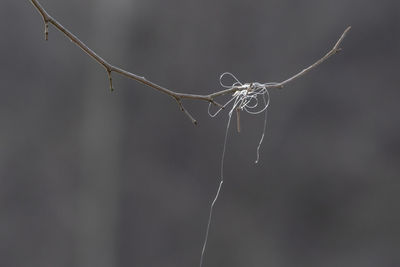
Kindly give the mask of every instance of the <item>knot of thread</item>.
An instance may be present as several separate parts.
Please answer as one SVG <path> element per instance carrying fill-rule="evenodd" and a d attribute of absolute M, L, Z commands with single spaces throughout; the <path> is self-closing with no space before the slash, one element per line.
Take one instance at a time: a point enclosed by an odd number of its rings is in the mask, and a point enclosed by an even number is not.
<path fill-rule="evenodd" d="M 232 73 L 228 72 L 224 72 L 219 79 L 220 84 L 223 88 L 230 89 L 236 89 L 229 100 L 220 108 L 215 112 L 213 113 L 210 111 L 211 105 L 209 105 L 208 112 L 211 117 L 215 117 L 220 111 L 228 106 L 233 103 L 232 107 L 230 108 L 229 115 L 231 116 L 235 109 L 239 109 L 244 111 L 250 114 L 258 114 L 264 112 L 268 108 L 270 101 L 270 96 L 267 87 L 276 83 L 264 83 L 264 84 L 257 82 L 247 83 L 243 83 L 238 80 Z M 227 79 L 232 79 L 231 83 L 228 84 L 223 81 Z M 261 96 L 262 100 L 259 100 Z"/>

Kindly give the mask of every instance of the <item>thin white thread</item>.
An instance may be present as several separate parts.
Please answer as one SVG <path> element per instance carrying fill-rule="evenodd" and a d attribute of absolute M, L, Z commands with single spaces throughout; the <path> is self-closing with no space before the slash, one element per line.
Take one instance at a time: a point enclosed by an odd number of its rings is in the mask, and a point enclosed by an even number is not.
<path fill-rule="evenodd" d="M 236 86 L 243 86 L 243 85 L 232 73 L 228 72 L 225 72 L 220 75 L 219 82 L 221 86 L 228 89 Z M 225 85 L 223 82 L 223 80 L 225 76 L 230 76 L 235 82 L 231 84 Z"/>
<path fill-rule="evenodd" d="M 263 129 L 262 135 L 260 139 L 259 143 L 257 147 L 257 156 L 255 162 L 255 164 L 258 164 L 260 156 L 259 153 L 260 148 L 264 138 L 266 130 L 267 119 L 268 109 L 265 109 L 265 113 Z M 265 97 L 263 94 L 263 100 L 266 105 L 268 105 L 265 99 Z M 268 96 L 268 100 L 269 102 L 269 98 Z"/>
<path fill-rule="evenodd" d="M 209 232 L 211 224 L 211 221 L 213 213 L 213 209 L 216 202 L 219 196 L 224 180 L 224 163 L 228 133 L 232 115 L 232 113 L 230 113 L 226 128 L 224 142 L 222 155 L 221 159 L 220 178 L 220 182 L 215 196 L 210 206 L 209 213 L 208 221 L 206 231 L 205 237 L 203 245 L 202 250 L 200 261 L 200 267 L 202 267 L 203 262 L 206 248 L 208 240 Z"/>
<path fill-rule="evenodd" d="M 200 267 L 202 267 L 210 229 L 214 206 L 219 197 L 224 180 L 224 164 L 229 128 L 232 116 L 234 110 L 244 110 L 248 113 L 254 115 L 259 114 L 265 111 L 263 132 L 257 147 L 257 157 L 255 163 L 258 163 L 259 159 L 259 151 L 265 135 L 267 120 L 267 111 L 270 101 L 270 96 L 267 87 L 269 85 L 274 85 L 277 83 L 266 83 L 262 84 L 257 82 L 242 84 L 232 73 L 226 72 L 221 75 L 219 81 L 221 86 L 228 89 L 236 87 L 242 89 L 242 90 L 235 91 L 230 100 L 229 100 L 213 114 L 211 111 L 211 102 L 208 107 L 208 112 L 209 116 L 214 117 L 220 113 L 220 111 L 229 105 L 233 102 L 232 106 L 228 114 L 228 120 L 226 128 L 220 167 L 220 182 L 215 196 L 210 206 L 209 214 L 205 236 L 200 259 Z M 225 76 L 229 76 L 235 81 L 230 85 L 223 84 L 223 80 Z M 263 99 L 263 104 L 261 109 L 257 109 L 260 104 L 258 98 L 261 95 Z"/>

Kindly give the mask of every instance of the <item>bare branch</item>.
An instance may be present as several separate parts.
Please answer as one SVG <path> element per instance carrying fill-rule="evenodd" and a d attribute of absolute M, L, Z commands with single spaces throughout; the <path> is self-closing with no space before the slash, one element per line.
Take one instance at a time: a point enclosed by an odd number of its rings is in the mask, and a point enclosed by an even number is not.
<path fill-rule="evenodd" d="M 264 84 L 266 88 L 282 88 L 292 81 L 304 75 L 325 61 L 330 57 L 335 54 L 341 50 L 340 45 L 350 29 L 351 29 L 351 26 L 350 26 L 346 28 L 346 29 L 342 34 L 334 46 L 330 51 L 317 61 L 308 67 L 304 69 L 298 73 L 285 80 L 281 82 Z M 219 96 L 220 96 L 232 93 L 233 93 L 243 88 L 237 87 L 231 87 L 233 88 L 226 89 L 209 95 L 207 96 L 213 99 Z"/>
<path fill-rule="evenodd" d="M 206 95 L 188 94 L 175 92 L 150 81 L 144 77 L 134 74 L 111 64 L 104 59 L 92 50 L 77 37 L 56 20 L 48 14 L 46 10 L 43 8 L 37 0 L 30 0 L 42 17 L 45 27 L 45 39 L 48 40 L 48 25 L 51 24 L 66 36 L 87 54 L 106 69 L 110 85 L 110 90 L 114 91 L 112 80 L 112 71 L 126 77 L 134 80 L 159 91 L 172 97 L 176 100 L 180 108 L 191 120 L 194 124 L 198 123 L 182 105 L 182 100 L 187 99 L 206 101 L 221 108 L 224 107 L 215 101 L 215 98 L 224 95 L 235 92 L 242 89 L 240 87 L 234 86 L 230 88 Z M 302 76 L 329 58 L 340 50 L 340 45 L 350 28 L 349 26 L 343 33 L 333 48 L 323 57 L 308 67 L 284 81 L 277 83 L 266 84 L 266 88 L 282 88 L 287 84 L 296 79 Z"/>
<path fill-rule="evenodd" d="M 351 28 L 351 26 L 348 26 L 341 36 L 332 49 L 324 56 L 313 64 L 306 68 L 301 71 L 295 75 L 289 78 L 282 82 L 278 83 L 275 87 L 283 88 L 284 86 L 295 79 L 300 77 L 302 76 L 317 66 L 322 63 L 330 57 L 335 54 L 339 51 L 341 50 L 340 45 L 343 40 L 348 32 Z"/>

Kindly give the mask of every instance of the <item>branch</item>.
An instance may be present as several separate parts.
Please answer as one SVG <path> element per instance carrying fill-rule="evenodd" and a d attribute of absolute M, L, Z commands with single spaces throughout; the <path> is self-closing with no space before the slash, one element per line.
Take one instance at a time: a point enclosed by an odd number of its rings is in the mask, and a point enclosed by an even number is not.
<path fill-rule="evenodd" d="M 345 29 L 341 36 L 332 49 L 324 56 L 313 64 L 291 77 L 282 82 L 280 82 L 277 86 L 281 88 L 282 88 L 287 84 L 295 79 L 300 77 L 302 76 L 317 66 L 322 63 L 330 57 L 340 51 L 341 51 L 340 45 L 343 40 L 348 32 L 351 28 L 351 26 L 350 26 Z"/>
<path fill-rule="evenodd" d="M 177 101 L 179 107 L 189 118 L 194 124 L 198 123 L 182 105 L 182 100 L 185 99 L 199 100 L 208 102 L 220 108 L 224 107 L 215 101 L 216 97 L 235 92 L 242 89 L 242 88 L 235 86 L 234 87 L 206 95 L 188 94 L 175 92 L 150 81 L 145 78 L 145 77 L 134 74 L 111 64 L 96 53 L 86 45 L 77 37 L 56 20 L 47 13 L 47 12 L 40 4 L 37 0 L 30 0 L 42 17 L 45 28 L 45 40 L 48 40 L 48 26 L 51 24 L 66 36 L 74 43 L 97 62 L 105 68 L 109 79 L 110 89 L 112 91 L 114 90 L 112 82 L 112 73 L 114 72 L 120 75 L 134 80 L 159 91 L 171 97 Z M 323 57 L 313 64 L 287 79 L 281 82 L 266 85 L 267 88 L 282 88 L 287 84 L 296 79 L 302 76 L 341 50 L 339 47 L 345 36 L 351 27 L 348 27 L 343 33 L 333 48 Z"/>

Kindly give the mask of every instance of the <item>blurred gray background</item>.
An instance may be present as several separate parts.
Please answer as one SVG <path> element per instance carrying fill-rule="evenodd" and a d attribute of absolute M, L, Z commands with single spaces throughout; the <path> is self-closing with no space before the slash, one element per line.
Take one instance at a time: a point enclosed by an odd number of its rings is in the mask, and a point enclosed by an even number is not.
<path fill-rule="evenodd" d="M 272 90 L 267 134 L 261 149 L 261 164 L 255 165 L 256 148 L 262 130 L 263 116 L 242 115 L 242 132 L 237 134 L 233 123 L 228 141 L 224 188 L 215 209 L 204 266 L 254 267 L 259 266 L 295 267 L 363 266 L 400 266 L 400 105 L 400 49 L 400 2 L 395 0 L 290 1 L 286 0 L 245 1 L 233 0 L 211 1 L 114 0 L 64 1 L 40 0 L 48 12 L 89 46 L 112 63 L 178 92 L 206 94 L 221 89 L 217 79 L 222 72 L 231 71 L 242 81 L 282 81 L 328 52 L 348 24 L 354 27 L 342 44 L 343 51 L 283 90 Z M 182 114 L 172 99 L 136 82 L 114 75 L 115 92 L 109 93 L 106 71 L 51 26 L 48 43 L 44 41 L 42 19 L 29 1 L 5 0 L 0 10 L 0 69 L 1 85 L 0 108 L 0 266 L 98 266 L 198 266 L 209 206 L 218 184 L 220 159 L 227 116 L 226 112 L 214 119 L 207 117 L 207 103 L 186 100 L 185 105 L 200 122 L 197 128 Z"/>

